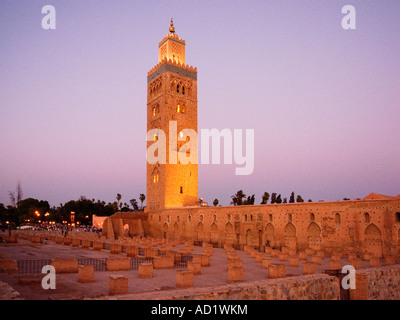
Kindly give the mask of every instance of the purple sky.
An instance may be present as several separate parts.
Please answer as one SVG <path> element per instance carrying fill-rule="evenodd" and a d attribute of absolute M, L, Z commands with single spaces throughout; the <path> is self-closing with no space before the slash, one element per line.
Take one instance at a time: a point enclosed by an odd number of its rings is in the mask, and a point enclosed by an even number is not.
<path fill-rule="evenodd" d="M 251 176 L 235 176 L 235 165 L 199 165 L 199 195 L 210 203 L 217 197 L 222 205 L 229 204 L 231 195 L 241 188 L 247 195 L 256 194 L 256 204 L 264 191 L 281 193 L 283 197 L 289 197 L 291 191 L 302 195 L 305 200 L 340 200 L 346 197 L 363 197 L 372 192 L 394 195 L 400 194 L 400 0 L 369 1 L 287 0 L 274 1 L 150 1 L 62 0 L 56 1 L 0 0 L 0 114 L 1 124 L 0 147 L 0 203 L 10 204 L 8 193 L 21 181 L 25 197 L 34 197 L 56 206 L 82 196 L 113 202 L 117 193 L 122 194 L 122 201 L 127 202 L 145 192 L 146 77 L 148 72 L 158 61 L 158 44 L 168 32 L 170 18 L 174 17 L 176 33 L 186 41 L 186 64 L 198 67 L 198 111 L 199 129 L 255 129 L 255 170 Z M 42 7 L 47 4 L 55 5 L 57 30 L 42 30 Z M 356 8 L 357 30 L 342 30 L 342 7 L 349 4 Z"/>

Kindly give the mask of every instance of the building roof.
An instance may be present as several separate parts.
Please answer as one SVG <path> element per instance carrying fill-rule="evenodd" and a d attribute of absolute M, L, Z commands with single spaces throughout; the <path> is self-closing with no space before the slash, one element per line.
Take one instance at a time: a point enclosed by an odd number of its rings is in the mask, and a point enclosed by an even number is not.
<path fill-rule="evenodd" d="M 396 196 L 392 196 L 380 194 L 375 193 L 371 193 L 364 198 L 361 200 L 389 200 L 400 199 L 400 195 Z"/>

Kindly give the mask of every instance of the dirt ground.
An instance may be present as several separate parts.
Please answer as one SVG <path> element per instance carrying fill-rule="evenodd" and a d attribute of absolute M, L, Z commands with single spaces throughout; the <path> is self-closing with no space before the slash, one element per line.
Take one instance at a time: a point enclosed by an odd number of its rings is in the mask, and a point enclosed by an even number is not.
<path fill-rule="evenodd" d="M 0 282 L 7 284 L 19 293 L 19 298 L 31 300 L 56 299 L 64 300 L 88 298 L 98 298 L 108 295 L 108 280 L 110 275 L 125 275 L 128 279 L 129 293 L 140 293 L 176 289 L 176 270 L 185 268 L 154 270 L 154 277 L 149 279 L 139 279 L 137 270 L 123 271 L 95 271 L 95 281 L 91 283 L 78 283 L 78 273 L 56 275 L 56 289 L 43 289 L 40 283 L 45 274 L 12 274 L 0 273 Z M 20 239 L 18 244 L 0 244 L 0 259 L 33 260 L 63 258 L 67 259 L 90 258 L 123 257 L 127 255 L 123 253 L 117 255 L 105 250 L 100 251 L 56 244 L 50 240 L 47 244 L 32 244 L 28 241 Z M 228 284 L 227 261 L 227 254 L 223 248 L 214 248 L 209 267 L 202 267 L 201 274 L 194 277 L 194 287 L 213 287 Z M 261 264 L 244 251 L 236 250 L 243 264 L 244 276 L 244 283 L 268 278 L 268 270 L 263 268 Z M 288 262 L 283 262 L 274 257 L 274 263 L 286 264 L 287 276 L 301 275 L 303 260 L 299 262 L 299 267 L 290 267 Z M 329 258 L 325 258 L 316 268 L 317 274 L 329 269 Z M 200 254 L 204 248 L 195 245 L 192 254 Z M 177 250 L 183 248 L 183 244 L 173 248 Z M 348 264 L 343 258 L 342 265 Z M 364 262 L 366 268 L 369 262 Z"/>

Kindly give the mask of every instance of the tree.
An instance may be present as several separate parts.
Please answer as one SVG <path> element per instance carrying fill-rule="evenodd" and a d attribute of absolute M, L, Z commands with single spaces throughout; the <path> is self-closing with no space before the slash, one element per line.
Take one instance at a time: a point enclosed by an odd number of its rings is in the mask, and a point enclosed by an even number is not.
<path fill-rule="evenodd" d="M 143 202 L 145 201 L 146 197 L 144 194 L 140 194 L 139 199 L 141 202 L 141 211 L 143 208 Z"/>
<path fill-rule="evenodd" d="M 117 202 L 117 208 L 120 207 L 119 204 L 122 197 L 121 194 L 117 193 L 117 198 L 116 196 Z"/>
<path fill-rule="evenodd" d="M 277 195 L 276 193 L 272 193 L 271 196 L 271 204 L 272 204 L 276 203 Z"/>
<path fill-rule="evenodd" d="M 138 208 L 137 200 L 135 199 L 131 199 L 130 202 L 133 208 L 133 211 L 139 211 L 139 206 Z"/>
<path fill-rule="evenodd" d="M 236 198 L 236 204 L 238 205 L 242 205 L 243 203 L 243 198 L 247 197 L 246 196 L 243 191 L 244 190 L 239 190 L 233 197 L 232 195 L 232 199 L 235 198 Z"/>
<path fill-rule="evenodd" d="M 243 204 L 246 205 L 254 205 L 255 197 L 254 193 L 252 196 L 248 196 L 246 200 L 244 200 Z"/>
<path fill-rule="evenodd" d="M 232 203 L 235 207 L 236 206 L 238 201 L 236 197 L 232 195 L 231 198 L 232 200 L 231 205 Z"/>
<path fill-rule="evenodd" d="M 0 224 L 5 222 L 6 220 L 7 210 L 2 202 L 1 204 L 0 202 Z"/>
<path fill-rule="evenodd" d="M 261 204 L 267 204 L 268 200 L 269 200 L 270 196 L 268 192 L 264 192 L 263 197 L 262 195 L 262 200 Z"/>
<path fill-rule="evenodd" d="M 287 203 L 287 198 L 286 197 L 284 198 L 282 203 Z"/>
<path fill-rule="evenodd" d="M 303 198 L 299 195 L 298 195 L 296 199 L 296 202 L 301 203 L 299 202 L 304 202 Z"/>
<path fill-rule="evenodd" d="M 292 191 L 289 199 L 289 203 L 294 203 L 295 201 L 295 193 L 293 192 Z"/>
<path fill-rule="evenodd" d="M 279 194 L 276 199 L 276 203 L 281 204 L 282 202 L 281 194 Z"/>
<path fill-rule="evenodd" d="M 214 206 L 218 206 L 219 200 L 218 199 L 214 199 L 213 204 Z"/>

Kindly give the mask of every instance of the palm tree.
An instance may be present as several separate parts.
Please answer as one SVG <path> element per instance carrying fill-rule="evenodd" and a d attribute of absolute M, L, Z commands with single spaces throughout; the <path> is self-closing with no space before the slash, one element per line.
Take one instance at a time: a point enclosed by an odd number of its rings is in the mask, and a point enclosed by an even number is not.
<path fill-rule="evenodd" d="M 269 200 L 270 196 L 268 192 L 264 192 L 263 197 L 262 195 L 262 200 L 261 204 L 267 204 L 268 200 Z"/>
<path fill-rule="evenodd" d="M 119 203 L 122 197 L 121 194 L 117 193 L 117 198 L 116 196 L 117 201 L 117 205 L 119 208 Z"/>
<path fill-rule="evenodd" d="M 215 206 L 217 206 L 219 202 L 219 200 L 218 199 L 214 199 L 213 204 Z"/>
<path fill-rule="evenodd" d="M 137 204 L 137 200 L 135 199 L 131 199 L 130 202 L 133 208 L 133 211 L 139 211 L 138 205 Z"/>
<path fill-rule="evenodd" d="M 237 205 L 242 205 L 243 203 L 243 198 L 247 197 L 246 196 L 243 191 L 244 190 L 240 190 L 233 196 L 236 197 L 237 201 Z"/>
<path fill-rule="evenodd" d="M 235 207 L 237 204 L 237 197 L 236 197 L 232 195 L 231 197 L 232 199 L 231 205 L 232 203 Z"/>
<path fill-rule="evenodd" d="M 144 194 L 140 194 L 139 199 L 141 202 L 141 209 L 143 209 L 143 202 L 145 201 L 146 197 Z"/>

